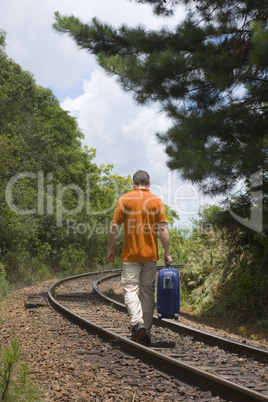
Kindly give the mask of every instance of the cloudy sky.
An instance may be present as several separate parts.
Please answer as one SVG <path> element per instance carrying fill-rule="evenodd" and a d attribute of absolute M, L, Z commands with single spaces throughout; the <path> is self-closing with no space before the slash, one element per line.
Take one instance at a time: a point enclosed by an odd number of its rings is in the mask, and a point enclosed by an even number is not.
<path fill-rule="evenodd" d="M 7 43 L 6 52 L 11 58 L 33 74 L 37 84 L 50 88 L 60 101 L 63 108 L 69 111 L 71 115 L 76 117 L 80 128 L 85 137 L 84 144 L 97 150 L 96 164 L 114 164 L 113 172 L 125 176 L 133 173 L 138 169 L 147 170 L 151 177 L 151 191 L 162 197 L 164 202 L 174 208 L 180 216 L 182 226 L 190 225 L 189 218 L 195 217 L 200 205 L 208 201 L 194 187 L 181 181 L 176 173 L 170 172 L 166 165 L 166 158 L 163 147 L 157 142 L 155 135 L 156 131 L 165 131 L 171 123 L 160 113 L 155 105 L 141 106 L 135 104 L 130 94 L 125 94 L 113 78 L 107 76 L 96 62 L 94 56 L 78 49 L 72 40 L 66 35 L 61 35 L 53 30 L 54 12 L 58 11 L 64 15 L 74 15 L 87 22 L 96 17 L 103 22 L 109 23 L 116 27 L 124 23 L 130 26 L 142 25 L 149 28 L 156 28 L 169 25 L 174 25 L 183 17 L 183 11 L 179 12 L 173 19 L 165 19 L 154 16 L 150 7 L 126 0 L 100 0 L 96 1 L 84 0 L 1 0 L 0 26 L 7 34 Z"/>

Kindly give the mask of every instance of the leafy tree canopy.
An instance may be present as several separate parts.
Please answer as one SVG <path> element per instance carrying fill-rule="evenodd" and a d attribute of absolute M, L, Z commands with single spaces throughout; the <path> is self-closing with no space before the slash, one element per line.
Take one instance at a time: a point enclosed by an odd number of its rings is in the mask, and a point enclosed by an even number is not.
<path fill-rule="evenodd" d="M 182 5 L 186 6 L 188 11 L 184 20 L 171 29 L 166 27 L 156 31 L 139 26 L 133 28 L 125 25 L 115 28 L 94 18 L 87 24 L 72 16 L 63 16 L 56 12 L 56 22 L 53 27 L 59 32 L 69 34 L 81 49 L 85 49 L 96 56 L 100 65 L 110 74 L 116 76 L 123 89 L 130 92 L 138 103 L 158 102 L 163 110 L 170 118 L 172 125 L 166 133 L 157 133 L 159 140 L 166 146 L 166 152 L 169 157 L 168 165 L 171 169 L 179 171 L 183 178 L 197 184 L 207 194 L 223 194 L 233 189 L 240 180 L 249 180 L 250 175 L 258 171 L 264 171 L 264 186 L 267 180 L 268 124 L 267 104 L 268 98 L 268 33 L 267 29 L 268 15 L 268 0 L 225 1 L 201 0 L 136 0 L 137 3 L 151 4 L 156 15 L 171 15 Z"/>
<path fill-rule="evenodd" d="M 4 48 L 5 44 L 5 34 L 0 31 L 0 299 L 5 277 L 10 282 L 30 283 L 53 276 L 52 272 L 78 273 L 106 262 L 106 249 L 110 223 L 116 201 L 120 194 L 130 188 L 131 180 L 111 173 L 112 165 L 97 166 L 94 162 L 96 150 L 83 147 L 81 141 L 83 137 L 75 119 L 66 111 L 61 108 L 58 100 L 51 91 L 37 85 L 31 74 L 23 69 L 6 55 Z"/>

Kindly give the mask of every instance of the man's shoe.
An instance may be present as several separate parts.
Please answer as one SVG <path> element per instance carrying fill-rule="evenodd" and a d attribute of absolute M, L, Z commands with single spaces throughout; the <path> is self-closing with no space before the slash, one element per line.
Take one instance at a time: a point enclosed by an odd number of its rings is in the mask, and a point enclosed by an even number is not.
<path fill-rule="evenodd" d="M 140 343 L 145 346 L 149 346 L 151 344 L 151 340 L 149 335 L 146 333 L 145 334 L 141 339 L 141 342 Z"/>
<path fill-rule="evenodd" d="M 137 323 L 132 329 L 132 334 L 131 339 L 136 342 L 142 344 L 143 344 L 142 341 L 146 334 L 146 329 L 143 323 L 139 322 L 141 323 Z"/>

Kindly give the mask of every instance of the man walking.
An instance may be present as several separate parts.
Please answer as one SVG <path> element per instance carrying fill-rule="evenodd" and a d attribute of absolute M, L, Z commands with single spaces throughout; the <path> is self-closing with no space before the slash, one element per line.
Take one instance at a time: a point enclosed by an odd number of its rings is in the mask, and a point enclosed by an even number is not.
<path fill-rule="evenodd" d="M 165 261 L 171 264 L 172 260 L 169 248 L 169 235 L 163 201 L 158 197 L 151 193 L 149 189 L 150 185 L 150 178 L 148 173 L 139 169 L 133 176 L 133 190 L 121 196 L 117 203 L 109 235 L 109 244 L 107 258 L 109 262 L 114 262 L 115 258 L 114 248 L 119 231 L 119 227 L 123 222 L 124 226 L 124 243 L 121 258 L 123 263 L 122 267 L 121 282 L 124 293 L 124 299 L 130 318 L 130 323 L 132 327 L 132 340 L 147 346 L 150 344 L 150 330 L 152 326 L 154 305 L 155 280 L 158 256 L 157 238 L 158 232 L 165 251 Z"/>

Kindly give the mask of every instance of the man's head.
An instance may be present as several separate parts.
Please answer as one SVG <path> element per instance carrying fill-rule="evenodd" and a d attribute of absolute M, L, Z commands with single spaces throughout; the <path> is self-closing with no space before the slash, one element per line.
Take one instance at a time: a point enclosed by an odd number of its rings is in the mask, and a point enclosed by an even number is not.
<path fill-rule="evenodd" d="M 141 170 L 139 170 L 135 172 L 133 176 L 133 183 L 135 187 L 139 187 L 140 186 L 145 187 L 149 187 L 150 185 L 150 178 L 149 174 L 145 171 Z"/>

